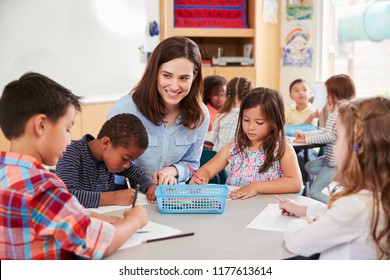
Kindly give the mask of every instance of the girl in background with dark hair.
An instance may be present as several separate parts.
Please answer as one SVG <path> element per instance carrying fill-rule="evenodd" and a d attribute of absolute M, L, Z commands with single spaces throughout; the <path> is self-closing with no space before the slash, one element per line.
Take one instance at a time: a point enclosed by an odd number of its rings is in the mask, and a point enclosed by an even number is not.
<path fill-rule="evenodd" d="M 190 183 L 199 184 L 206 183 L 224 168 L 229 165 L 231 171 L 225 184 L 241 187 L 230 193 L 229 197 L 235 199 L 246 199 L 261 193 L 298 193 L 302 186 L 302 180 L 295 152 L 292 146 L 286 142 L 284 131 L 284 107 L 281 94 L 275 90 L 261 87 L 254 89 L 245 96 L 241 104 L 237 129 L 234 141 L 226 145 L 209 161 L 196 172 L 198 176 L 192 177 Z"/>
<path fill-rule="evenodd" d="M 190 39 L 183 37 L 170 37 L 161 42 L 155 49 L 149 59 L 143 76 L 138 84 L 131 93 L 119 99 L 109 113 L 108 118 L 121 113 L 131 113 L 140 118 L 148 133 L 149 145 L 145 152 L 134 163 L 142 169 L 153 178 L 158 185 L 167 184 L 175 184 L 179 182 L 186 182 L 191 176 L 191 172 L 186 163 L 190 164 L 196 170 L 200 164 L 200 158 L 209 122 L 209 113 L 202 101 L 202 88 L 201 56 L 198 46 Z M 148 188 L 147 195 L 149 201 L 155 201 L 154 188 Z"/>
<path fill-rule="evenodd" d="M 218 114 L 214 122 L 212 131 L 213 137 L 213 150 L 218 151 L 229 142 L 233 141 L 238 121 L 240 104 L 242 100 L 247 93 L 252 90 L 253 86 L 251 81 L 249 79 L 241 77 L 234 77 L 227 85 L 227 91 L 226 89 L 227 98 L 222 108 Z"/>
<path fill-rule="evenodd" d="M 209 111 L 210 117 L 210 121 L 208 131 L 212 130 L 213 123 L 215 119 L 217 114 L 222 108 L 226 100 L 226 90 L 227 82 L 225 78 L 221 76 L 215 75 L 211 75 L 204 78 L 204 84 L 203 101 L 206 105 Z"/>

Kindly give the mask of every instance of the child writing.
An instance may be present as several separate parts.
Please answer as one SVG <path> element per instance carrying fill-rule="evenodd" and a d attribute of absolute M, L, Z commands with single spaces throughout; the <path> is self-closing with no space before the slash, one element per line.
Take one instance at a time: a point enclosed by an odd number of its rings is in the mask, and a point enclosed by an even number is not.
<path fill-rule="evenodd" d="M 148 145 L 148 138 L 146 130 L 139 118 L 131 114 L 119 114 L 104 123 L 96 139 L 87 133 L 81 140 L 73 141 L 66 151 L 64 155 L 58 162 L 56 168 L 56 173 L 63 181 L 70 191 L 79 201 L 84 207 L 91 208 L 108 205 L 129 205 L 133 202 L 134 196 L 134 189 L 131 189 L 126 186 L 125 177 L 129 178 L 130 185 L 134 187 L 139 183 L 141 191 L 147 194 L 147 198 L 151 202 L 155 201 L 154 191 L 157 186 L 150 176 L 145 174 L 141 169 L 131 162 L 137 158 L 144 152 Z"/>
<path fill-rule="evenodd" d="M 234 140 L 234 137 L 238 121 L 240 104 L 245 95 L 253 89 L 252 83 L 249 79 L 241 77 L 235 77 L 227 83 L 226 95 L 227 93 L 227 98 L 222 108 L 218 114 L 214 122 L 212 130 L 213 140 L 214 145 L 212 149 L 215 151 L 219 151 L 222 147 Z"/>
<path fill-rule="evenodd" d="M 339 116 L 336 123 L 337 137 L 335 148 L 335 157 L 338 168 L 337 180 L 342 187 L 342 191 L 335 193 L 331 198 L 327 206 L 323 204 L 318 204 L 303 206 L 289 199 L 279 205 L 283 215 L 294 215 L 302 218 L 290 222 L 285 232 L 284 237 L 288 250 L 298 255 L 309 256 L 316 253 L 320 253 L 320 259 L 390 259 L 390 121 L 390 99 L 386 97 L 373 97 L 365 99 L 356 99 L 352 101 L 345 101 L 339 108 Z"/>
<path fill-rule="evenodd" d="M 272 89 L 259 87 L 254 89 L 245 96 L 241 104 L 235 141 L 226 145 L 209 161 L 196 172 L 199 178 L 192 177 L 190 184 L 205 184 L 213 177 L 229 164 L 231 172 L 225 184 L 241 187 L 228 195 L 233 199 L 246 199 L 260 193 L 277 193 L 300 192 L 302 181 L 295 152 L 292 146 L 286 142 L 284 131 L 284 107 L 282 97 L 278 91 Z"/>
<path fill-rule="evenodd" d="M 325 149 L 325 155 L 317 158 L 306 163 L 305 168 L 308 173 L 316 176 L 310 188 L 310 195 L 311 197 L 324 203 L 328 203 L 329 197 L 321 192 L 325 188 L 334 180 L 337 170 L 335 159 L 334 148 L 337 136 L 335 129 L 336 122 L 338 113 L 336 109 L 338 100 L 349 99 L 355 96 L 355 86 L 353 80 L 348 75 L 340 74 L 329 78 L 325 83 L 328 95 L 327 96 L 327 106 L 329 113 L 326 123 L 326 127 L 319 130 L 304 133 L 298 132 L 294 134 L 296 143 L 306 143 L 310 144 L 315 143 L 326 144 Z"/>
<path fill-rule="evenodd" d="M 80 111 L 79 97 L 74 95 L 67 89 L 47 77 L 37 73 L 26 73 L 18 80 L 12 81 L 6 86 L 0 99 L 0 126 L 5 136 L 11 141 L 9 152 L 0 151 L 0 162 L 0 259 L 67 259 L 74 255 L 84 258 L 99 259 L 112 253 L 122 245 L 130 236 L 147 223 L 147 216 L 144 208 L 137 206 L 123 213 L 123 218 L 115 218 L 96 214 L 85 209 L 67 189 L 65 185 L 57 176 L 46 169 L 43 164 L 53 166 L 62 155 L 70 142 L 70 130 L 74 123 L 76 111 Z M 110 220 L 113 224 L 101 219 Z"/>

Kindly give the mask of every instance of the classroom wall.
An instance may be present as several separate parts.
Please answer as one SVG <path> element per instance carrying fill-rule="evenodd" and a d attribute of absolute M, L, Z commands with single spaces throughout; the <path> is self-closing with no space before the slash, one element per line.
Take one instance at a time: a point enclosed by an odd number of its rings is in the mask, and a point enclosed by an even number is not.
<path fill-rule="evenodd" d="M 324 81 L 323 72 L 324 74 L 326 65 L 323 63 L 326 59 L 326 55 L 322 47 L 322 34 L 327 27 L 322 26 L 322 19 L 324 12 L 324 0 L 317 0 L 313 2 L 313 14 L 311 19 L 303 20 L 288 20 L 286 13 L 287 6 L 286 1 L 281 1 L 281 30 L 280 34 L 281 38 L 281 49 L 285 44 L 286 36 L 290 30 L 291 30 L 295 27 L 300 26 L 306 31 L 310 31 L 310 41 L 309 45 L 313 50 L 313 61 L 311 67 L 299 67 L 283 66 L 282 59 L 281 57 L 280 78 L 280 90 L 283 95 L 286 106 L 290 105 L 292 102 L 289 96 L 289 86 L 291 82 L 298 78 L 301 78 L 309 82 L 309 84 L 319 81 Z"/>
<path fill-rule="evenodd" d="M 120 0 L 110 1 L 98 0 L 0 0 L 0 92 L 9 81 L 16 79 L 29 70 L 42 73 L 58 81 L 78 95 L 87 96 L 121 94 L 129 91 L 136 83 L 143 73 L 146 63 L 146 51 L 152 51 L 159 41 L 159 36 L 149 37 L 149 23 L 155 20 L 159 23 L 159 0 L 136 1 Z M 139 50 L 140 45 L 144 47 L 145 54 Z"/>

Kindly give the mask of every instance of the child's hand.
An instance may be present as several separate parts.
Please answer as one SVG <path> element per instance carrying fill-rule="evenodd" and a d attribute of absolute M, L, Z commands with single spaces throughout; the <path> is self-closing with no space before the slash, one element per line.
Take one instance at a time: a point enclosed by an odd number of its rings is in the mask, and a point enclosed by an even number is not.
<path fill-rule="evenodd" d="M 305 137 L 304 133 L 300 132 L 295 132 L 294 134 L 294 138 L 297 139 L 305 139 Z"/>
<path fill-rule="evenodd" d="M 123 215 L 126 220 L 129 219 L 138 222 L 138 228 L 141 228 L 146 225 L 148 221 L 148 217 L 146 211 L 142 206 L 137 205 L 132 208 L 128 210 L 123 212 Z"/>
<path fill-rule="evenodd" d="M 257 190 L 252 184 L 248 185 L 232 191 L 228 196 L 228 198 L 235 199 L 240 199 L 238 198 L 245 199 L 255 196 L 258 192 Z"/>
<path fill-rule="evenodd" d="M 197 176 L 193 176 L 189 182 L 188 184 L 194 185 L 193 184 L 203 185 L 208 183 L 208 180 L 198 175 Z"/>
<path fill-rule="evenodd" d="M 114 197 L 114 204 L 119 205 L 126 206 L 132 204 L 135 194 L 135 190 L 133 189 L 125 189 L 116 191 L 113 193 Z"/>
<path fill-rule="evenodd" d="M 155 191 L 157 187 L 157 185 L 150 185 L 147 190 L 146 195 L 148 203 L 154 203 L 156 202 Z"/>
<path fill-rule="evenodd" d="M 307 207 L 305 206 L 303 206 L 294 201 L 290 199 L 288 199 L 284 202 L 279 204 L 279 209 L 281 209 L 281 214 L 286 216 L 290 216 L 294 215 L 298 217 L 302 217 L 306 216 L 306 211 Z"/>

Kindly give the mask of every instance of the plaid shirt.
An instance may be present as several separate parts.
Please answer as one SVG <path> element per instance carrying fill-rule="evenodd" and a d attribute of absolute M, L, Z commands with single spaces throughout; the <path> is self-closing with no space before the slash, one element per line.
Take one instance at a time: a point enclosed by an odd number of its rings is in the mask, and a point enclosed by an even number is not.
<path fill-rule="evenodd" d="M 0 156 L 0 259 L 66 259 L 70 257 L 71 252 L 84 258 L 101 259 L 107 247 L 111 244 L 115 229 L 111 224 L 90 217 L 89 211 L 82 207 L 74 196 L 69 193 L 65 185 L 56 175 L 49 172 L 37 160 L 30 156 L 21 154 L 5 152 L 1 151 Z"/>

